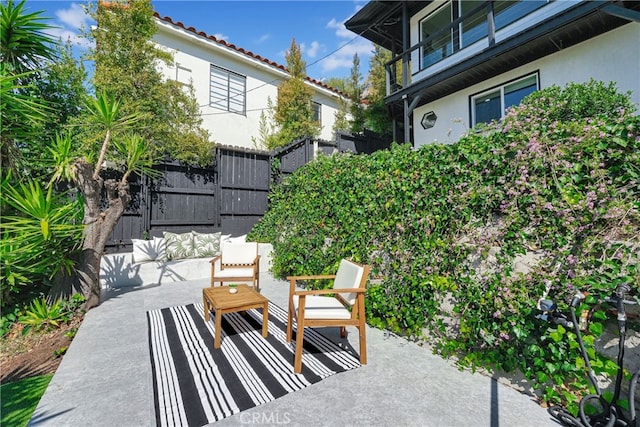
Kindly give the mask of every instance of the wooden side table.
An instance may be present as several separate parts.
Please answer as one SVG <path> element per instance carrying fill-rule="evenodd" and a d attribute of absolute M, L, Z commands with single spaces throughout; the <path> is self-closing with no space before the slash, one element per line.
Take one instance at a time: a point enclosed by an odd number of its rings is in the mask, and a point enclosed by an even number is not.
<path fill-rule="evenodd" d="M 247 285 L 236 285 L 237 293 L 230 293 L 230 286 L 223 286 L 203 288 L 204 318 L 208 322 L 210 318 L 209 314 L 212 309 L 215 311 L 215 328 L 214 349 L 220 348 L 221 334 L 221 323 L 223 314 L 241 311 L 246 311 L 250 309 L 259 308 L 263 308 L 263 313 L 262 336 L 266 338 L 268 335 L 268 299 Z"/>

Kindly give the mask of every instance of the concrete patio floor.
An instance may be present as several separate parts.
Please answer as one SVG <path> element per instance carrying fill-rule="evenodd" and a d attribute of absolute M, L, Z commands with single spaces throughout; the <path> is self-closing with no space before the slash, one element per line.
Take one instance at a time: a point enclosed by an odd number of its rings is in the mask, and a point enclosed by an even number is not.
<path fill-rule="evenodd" d="M 545 411 L 530 397 L 487 376 L 457 369 L 453 364 L 433 354 L 426 348 L 376 329 L 367 328 L 368 364 L 354 370 L 335 375 L 301 390 L 217 422 L 215 426 L 248 425 L 335 426 L 558 426 Z M 134 288 L 125 288 L 106 291 L 101 305 L 89 311 L 30 421 L 30 426 L 101 426 L 118 427 L 155 425 L 151 369 L 147 331 L 146 311 L 170 306 L 201 302 L 202 288 L 208 285 L 208 279 Z M 262 293 L 281 307 L 286 308 L 288 283 L 275 279 L 268 273 L 262 273 L 260 281 Z M 349 329 L 349 342 L 357 349 L 357 330 Z M 325 333 L 333 339 L 339 340 L 338 330 L 324 329 Z"/>

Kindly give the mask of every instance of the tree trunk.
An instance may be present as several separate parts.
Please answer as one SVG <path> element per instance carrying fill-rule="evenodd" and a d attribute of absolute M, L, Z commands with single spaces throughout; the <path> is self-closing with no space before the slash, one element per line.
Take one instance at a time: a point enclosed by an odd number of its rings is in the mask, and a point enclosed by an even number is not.
<path fill-rule="evenodd" d="M 92 165 L 84 160 L 78 160 L 76 164 L 77 172 L 77 185 L 84 198 L 84 230 L 82 251 L 72 277 L 57 280 L 51 292 L 51 297 L 69 296 L 75 293 L 81 293 L 86 299 L 85 306 L 86 310 L 100 304 L 100 289 L 99 276 L 101 255 L 108 239 L 131 199 L 130 191 L 128 183 L 114 180 L 104 180 L 100 177 L 94 178 Z M 108 199 L 108 208 L 101 210 L 101 195 L 103 187 L 106 191 Z"/>

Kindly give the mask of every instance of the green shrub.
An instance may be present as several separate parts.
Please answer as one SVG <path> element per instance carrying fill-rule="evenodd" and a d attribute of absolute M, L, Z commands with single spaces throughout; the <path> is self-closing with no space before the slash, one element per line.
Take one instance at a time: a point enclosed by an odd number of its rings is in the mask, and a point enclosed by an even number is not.
<path fill-rule="evenodd" d="M 429 144 L 416 150 L 400 145 L 368 155 L 323 156 L 295 172 L 272 191 L 268 211 L 251 232 L 248 238 L 273 243 L 273 272 L 276 277 L 333 272 L 343 256 L 371 264 L 379 282 L 370 288 L 366 301 L 369 324 L 430 341 L 442 355 L 455 355 L 463 366 L 484 366 L 520 371 L 536 382 L 549 402 L 575 403 L 574 394 L 588 387 L 571 332 L 545 324 L 535 318 L 537 300 L 544 295 L 557 300 L 562 310 L 578 288 L 597 297 L 607 295 L 622 281 L 630 283 L 636 295 L 640 286 L 637 251 L 640 228 L 640 121 L 628 96 L 617 93 L 614 86 L 592 81 L 587 84 L 548 88 L 531 95 L 519 106 L 510 110 L 503 121 L 475 129 L 452 145 Z M 595 318 L 586 341 L 592 343 L 603 326 Z M 595 356 L 594 369 L 599 373 L 609 373 L 611 366 Z M 522 256 L 536 257 L 526 270 L 517 269 Z M 565 383 L 573 385 L 571 391 L 563 391 Z"/>
<path fill-rule="evenodd" d="M 0 206 L 2 210 L 0 225 L 0 306 L 4 309 L 10 305 L 20 304 L 31 299 L 33 293 L 46 292 L 54 276 L 60 271 L 69 272 L 73 265 L 73 254 L 80 246 L 83 227 L 81 223 L 82 213 L 82 206 L 78 200 L 71 201 L 66 193 L 56 194 L 52 188 L 43 188 L 36 180 L 23 183 L 12 182 L 11 176 L 3 176 L 0 185 Z"/>
<path fill-rule="evenodd" d="M 77 312 L 85 299 L 82 295 L 76 293 L 70 301 L 66 301 L 58 300 L 51 304 L 47 303 L 46 299 L 42 297 L 34 300 L 31 303 L 25 310 L 24 314 L 20 316 L 19 321 L 26 326 L 22 331 L 27 334 L 30 329 L 39 330 L 46 330 L 58 328 L 64 323 L 68 322 Z"/>

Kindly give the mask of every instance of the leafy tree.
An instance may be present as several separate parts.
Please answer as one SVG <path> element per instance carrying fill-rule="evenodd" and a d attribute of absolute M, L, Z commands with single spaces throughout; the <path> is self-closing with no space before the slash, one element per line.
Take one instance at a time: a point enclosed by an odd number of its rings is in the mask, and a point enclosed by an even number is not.
<path fill-rule="evenodd" d="M 366 124 L 366 128 L 379 133 L 388 133 L 392 131 L 393 124 L 386 107 L 384 101 L 386 94 L 386 78 L 385 63 L 391 59 L 391 52 L 377 45 L 375 45 L 373 55 L 370 61 L 370 65 L 369 74 L 367 80 L 367 93 Z"/>
<path fill-rule="evenodd" d="M 44 100 L 49 104 L 53 106 L 53 110 L 47 114 L 43 129 L 42 139 L 49 141 L 53 140 L 57 134 L 63 131 L 72 119 L 80 114 L 89 97 L 87 86 L 88 74 L 82 62 L 75 59 L 73 53 L 73 48 L 70 42 L 55 44 L 56 60 L 47 64 L 40 72 L 35 82 L 36 92 L 35 96 Z"/>
<path fill-rule="evenodd" d="M 82 228 L 80 222 L 81 206 L 53 188 L 46 189 L 38 180 L 40 171 L 33 159 L 47 152 L 43 130 L 53 123 L 52 119 L 63 106 L 63 102 L 54 104 L 40 96 L 42 92 L 38 85 L 44 81 L 43 77 L 55 56 L 55 42 L 43 32 L 50 27 L 43 23 L 39 13 L 24 14 L 24 1 L 17 5 L 12 2 L 0 6 L 1 32 L 0 99 L 2 154 L 2 174 L 0 192 L 0 210 L 2 217 L 0 224 L 0 288 L 3 307 L 16 303 L 33 292 L 45 292 L 53 278 L 61 271 L 70 271 L 73 264 L 71 256 L 80 239 Z"/>
<path fill-rule="evenodd" d="M 50 293 L 53 300 L 79 292 L 86 298 L 85 307 L 90 308 L 100 303 L 99 271 L 101 254 L 109 237 L 131 199 L 129 178 L 132 174 L 154 176 L 153 164 L 164 154 L 176 159 L 203 165 L 210 164 L 214 147 L 209 141 L 207 132 L 200 127 L 201 121 L 191 87 L 186 90 L 175 81 L 164 81 L 157 68 L 158 61 L 171 61 L 170 55 L 156 48 L 151 39 L 156 29 L 150 2 L 146 0 L 132 0 L 126 3 L 100 2 L 92 13 L 99 26 L 88 35 L 95 39 L 95 48 L 89 56 L 96 61 L 93 79 L 96 90 L 96 97 L 86 104 L 83 114 L 76 120 L 80 131 L 72 137 L 81 144 L 70 144 L 70 139 L 60 138 L 51 155 L 56 161 L 54 178 L 71 177 L 84 202 L 84 230 L 82 248 L 74 274 L 66 280 L 59 280 Z M 105 176 L 107 164 L 116 169 Z"/>
<path fill-rule="evenodd" d="M 334 124 L 332 129 L 334 134 L 339 131 L 349 131 L 349 122 L 347 114 L 349 108 L 349 104 L 346 100 L 340 99 L 338 103 L 338 109 L 334 115 Z"/>
<path fill-rule="evenodd" d="M 201 127 L 202 120 L 192 86 L 185 87 L 177 81 L 165 80 L 158 68 L 159 63 L 171 64 L 173 59 L 171 54 L 159 48 L 153 43 L 152 38 L 156 31 L 156 24 L 153 15 L 153 8 L 149 0 L 133 0 L 126 2 L 99 2 L 96 8 L 89 11 L 99 25 L 85 36 L 95 41 L 95 47 L 88 57 L 96 63 L 93 82 L 97 91 L 107 90 L 115 99 L 121 100 L 122 114 L 128 115 L 134 112 L 140 116 L 136 131 L 150 143 L 155 155 L 163 155 L 192 164 L 208 165 L 213 161 L 214 146 L 207 131 Z M 83 140 L 87 150 L 96 150 L 99 141 L 89 135 L 84 135 Z"/>
<path fill-rule="evenodd" d="M 320 124 L 314 120 L 312 107 L 313 91 L 306 83 L 306 65 L 302 58 L 300 48 L 292 38 L 291 46 L 286 54 L 287 65 L 290 77 L 279 86 L 277 104 L 275 108 L 274 118 L 278 131 L 270 140 L 271 144 L 266 147 L 270 149 L 285 145 L 297 139 L 305 137 L 317 137 L 320 132 Z"/>
<path fill-rule="evenodd" d="M 73 117 L 78 115 L 88 95 L 85 85 L 87 74 L 82 63 L 75 61 L 70 43 L 63 44 L 46 34 L 45 30 L 51 27 L 44 23 L 40 12 L 28 14 L 24 11 L 24 1 L 17 5 L 9 1 L 6 5 L 0 5 L 1 32 L 2 42 L 0 53 L 2 60 L 3 96 L 11 98 L 12 102 L 3 103 L 2 128 L 2 154 L 3 165 L 10 166 L 15 170 L 28 171 L 29 175 L 36 176 L 46 173 L 46 143 L 54 139 Z M 8 108 L 21 106 L 22 113 L 17 114 Z M 26 111 L 30 111 L 28 117 L 23 115 Z"/>
<path fill-rule="evenodd" d="M 334 88 L 344 93 L 348 93 L 348 80 L 347 78 L 337 77 L 332 77 L 327 79 L 325 83 L 329 86 Z"/>
<path fill-rule="evenodd" d="M 99 269 L 100 256 L 109 237 L 131 199 L 128 180 L 131 174 L 153 176 L 152 166 L 158 156 L 168 154 L 177 159 L 202 164 L 210 163 L 213 149 L 206 132 L 201 129 L 196 101 L 191 88 L 184 89 L 177 82 L 164 82 L 157 70 L 157 61 L 171 59 L 167 54 L 156 49 L 151 41 L 155 28 L 152 9 L 148 0 L 133 0 L 127 3 L 100 3 L 93 12 L 99 27 L 93 32 L 96 48 L 90 55 L 96 62 L 93 81 L 96 86 L 96 97 L 83 103 L 81 114 L 71 120 L 70 132 L 58 135 L 47 151 L 50 161 L 50 185 L 59 180 L 70 180 L 80 192 L 84 211 L 82 244 L 73 271 L 60 268 L 49 297 L 56 300 L 78 292 L 86 298 L 85 307 L 90 308 L 100 303 Z M 57 88 L 61 87 L 60 76 L 78 76 L 63 60 L 59 67 L 50 67 L 49 79 L 41 79 L 40 94 L 50 96 L 50 102 L 41 101 L 33 90 L 35 84 L 24 88 L 24 94 L 17 90 L 19 82 L 17 76 L 2 74 L 2 89 L 14 102 L 2 104 L 3 124 L 10 123 L 3 118 L 12 118 L 11 140 L 30 141 L 29 129 L 43 124 L 43 108 L 54 105 Z M 75 101 L 66 105 L 70 116 L 79 110 Z M 61 122 L 69 118 L 66 112 L 49 120 Z M 12 206 L 18 212 L 18 204 L 3 199 L 3 206 Z M 32 195 L 45 194 L 34 185 L 29 191 Z M 105 175 L 105 165 L 113 165 L 114 170 Z M 79 87 L 78 80 L 70 79 L 72 87 Z M 13 268 L 13 277 L 17 277 L 21 269 Z M 29 144 L 21 143 L 12 145 L 21 149 Z M 30 63 L 14 56 L 16 63 Z M 37 221 L 43 216 L 30 215 Z M 30 195 L 25 193 L 24 199 L 30 200 Z M 2 238 L 10 235 L 6 229 Z M 32 57 L 25 48 L 25 56 Z M 3 244 L 3 251 L 10 246 Z"/>
<path fill-rule="evenodd" d="M 267 108 L 261 112 L 259 122 L 259 137 L 251 137 L 255 148 L 261 149 L 265 149 L 268 147 L 277 145 L 274 140 L 276 135 L 274 120 L 273 116 L 275 108 L 270 97 L 267 97 Z"/>
<path fill-rule="evenodd" d="M 334 130 L 347 130 L 354 133 L 358 133 L 366 129 L 379 133 L 388 133 L 392 131 L 392 120 L 388 113 L 384 100 L 386 93 L 386 80 L 385 63 L 391 59 L 390 52 L 379 46 L 375 46 L 374 53 L 370 61 L 370 68 L 365 84 L 362 84 L 359 69 L 360 62 L 357 53 L 354 57 L 350 76 L 346 78 L 332 78 L 328 80 L 327 84 L 340 90 L 348 95 L 349 103 L 342 102 L 335 118 Z"/>
<path fill-rule="evenodd" d="M 99 151 L 82 154 L 71 147 L 71 137 L 60 138 L 57 145 L 52 148 L 52 156 L 56 162 L 55 178 L 70 177 L 81 194 L 84 205 L 84 231 L 81 251 L 76 268 L 72 276 L 56 282 L 49 295 L 55 300 L 80 292 L 86 299 L 85 307 L 90 308 L 100 304 L 100 288 L 99 279 L 100 257 L 108 239 L 131 199 L 130 189 L 128 179 L 133 174 L 152 176 L 158 173 L 151 168 L 157 159 L 149 141 L 132 132 L 133 127 L 138 125 L 143 115 L 135 113 L 125 115 L 122 111 L 122 103 L 102 90 L 86 107 L 90 120 L 90 127 L 102 135 L 102 140 Z M 119 176 L 115 178 L 103 178 L 102 173 L 109 161 L 115 163 Z M 102 192 L 106 193 L 106 206 L 103 205 Z"/>
<path fill-rule="evenodd" d="M 349 110 L 349 102 L 341 97 L 338 101 L 338 109 L 334 115 L 334 124 L 332 130 L 334 134 L 339 131 L 343 131 L 347 132 L 350 130 L 350 126 L 348 118 Z M 349 78 L 332 77 L 327 80 L 326 84 L 340 91 L 345 94 L 349 93 Z"/>
<path fill-rule="evenodd" d="M 0 94 L 2 101 L 0 105 L 1 122 L 0 143 L 0 162 L 4 168 L 16 169 L 21 158 L 20 147 L 37 138 L 47 115 L 51 110 L 44 106 L 44 103 L 31 96 L 34 89 L 33 83 L 37 75 L 37 70 L 46 67 L 48 61 L 55 58 L 55 51 L 51 46 L 52 40 L 44 31 L 49 27 L 39 13 L 25 14 L 25 0 L 17 4 L 11 0 L 4 4 L 0 4 Z"/>
<path fill-rule="evenodd" d="M 350 126 L 351 133 L 361 133 L 364 131 L 366 118 L 364 109 L 362 105 L 363 90 L 362 77 L 359 69 L 360 65 L 360 61 L 356 52 L 353 58 L 353 63 L 348 83 L 347 90 L 350 100 L 350 111 L 351 115 Z"/>

